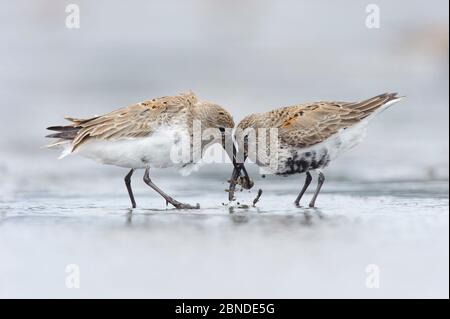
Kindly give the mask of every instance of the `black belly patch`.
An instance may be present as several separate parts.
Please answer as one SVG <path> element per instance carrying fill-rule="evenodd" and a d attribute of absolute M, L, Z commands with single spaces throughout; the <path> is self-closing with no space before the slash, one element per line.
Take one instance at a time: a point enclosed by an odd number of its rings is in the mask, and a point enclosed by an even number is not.
<path fill-rule="evenodd" d="M 302 153 L 295 153 L 285 161 L 280 164 L 280 168 L 277 175 L 288 175 L 295 174 L 304 173 L 308 171 L 325 167 L 329 164 L 330 159 L 327 150 L 319 151 L 318 152 L 314 151 Z"/>

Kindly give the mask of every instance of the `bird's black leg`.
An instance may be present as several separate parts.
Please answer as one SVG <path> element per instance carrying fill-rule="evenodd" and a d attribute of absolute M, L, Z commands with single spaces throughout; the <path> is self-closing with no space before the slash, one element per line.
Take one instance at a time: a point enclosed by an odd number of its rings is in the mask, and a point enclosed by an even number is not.
<path fill-rule="evenodd" d="M 134 169 L 131 169 L 129 173 L 124 178 L 128 193 L 132 204 L 132 208 L 136 208 L 136 204 L 131 186 L 131 178 L 134 172 Z"/>
<path fill-rule="evenodd" d="M 318 180 L 318 184 L 316 190 L 310 203 L 309 206 L 310 207 L 312 208 L 315 207 L 315 203 L 318 195 L 320 191 L 325 180 L 325 177 L 323 173 L 321 172 L 319 172 Z"/>
<path fill-rule="evenodd" d="M 295 205 L 298 206 L 300 206 L 300 201 L 304 194 L 308 188 L 312 180 L 312 177 L 310 173 L 308 172 L 306 172 L 306 177 L 304 185 L 298 196 L 295 201 Z"/>
<path fill-rule="evenodd" d="M 200 207 L 198 203 L 196 206 L 194 206 L 187 204 L 182 203 L 177 201 L 165 193 L 154 184 L 150 178 L 149 174 L 149 170 L 148 167 L 145 171 L 144 178 L 143 177 L 144 182 L 159 194 L 167 201 L 165 202 L 172 204 L 175 208 L 180 209 L 199 209 Z"/>

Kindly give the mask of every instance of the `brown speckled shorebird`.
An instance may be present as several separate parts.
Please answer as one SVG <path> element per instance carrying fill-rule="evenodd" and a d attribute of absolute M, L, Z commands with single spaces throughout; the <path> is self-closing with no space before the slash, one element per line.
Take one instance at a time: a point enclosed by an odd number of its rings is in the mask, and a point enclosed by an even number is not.
<path fill-rule="evenodd" d="M 114 165 L 131 169 L 125 178 L 125 182 L 133 209 L 136 205 L 131 186 L 131 176 L 136 169 L 145 169 L 144 182 L 176 208 L 181 209 L 199 208 L 199 205 L 193 206 L 176 201 L 156 186 L 149 177 L 150 168 L 176 167 L 185 173 L 189 173 L 194 165 L 192 153 L 193 129 L 193 121 L 198 121 L 203 129 L 216 129 L 220 131 L 213 140 L 202 140 L 201 150 L 215 143 L 220 143 L 225 148 L 227 138 L 231 138 L 231 131 L 234 126 L 232 116 L 222 107 L 213 103 L 198 100 L 194 93 L 190 92 L 177 95 L 152 99 L 113 111 L 107 114 L 86 119 L 65 118 L 71 122 L 71 125 L 50 127 L 47 129 L 58 132 L 47 136 L 59 140 L 47 146 L 51 148 L 58 147 L 63 149 L 60 159 L 70 154 L 78 154 L 104 164 Z M 175 162 L 170 158 L 174 146 L 183 147 L 181 141 L 189 141 L 191 149 L 186 161 Z M 234 161 L 234 145 L 231 151 L 226 148 L 229 156 L 233 158 L 233 164 L 245 171 L 242 164 L 238 164 Z"/>
<path fill-rule="evenodd" d="M 382 111 L 401 99 L 396 93 L 385 93 L 360 102 L 315 102 L 280 108 L 265 113 L 253 114 L 246 117 L 239 123 L 235 135 L 235 139 L 240 144 L 239 151 L 244 160 L 248 157 L 249 143 L 247 129 L 274 128 L 278 129 L 278 141 L 275 153 L 265 156 L 258 156 L 253 160 L 260 166 L 264 166 L 275 174 L 284 176 L 301 173 L 306 173 L 306 179 L 304 185 L 295 201 L 297 206 L 312 180 L 311 171 L 318 171 L 318 185 L 309 206 L 314 207 L 317 198 L 325 179 L 322 169 L 344 152 L 361 142 L 364 136 L 368 122 Z M 247 178 L 240 178 L 240 167 L 235 167 L 230 181 L 229 200 L 233 199 L 236 184 L 242 184 Z M 270 156 L 278 156 L 277 164 L 270 166 Z M 250 188 L 244 182 L 243 188 Z"/>

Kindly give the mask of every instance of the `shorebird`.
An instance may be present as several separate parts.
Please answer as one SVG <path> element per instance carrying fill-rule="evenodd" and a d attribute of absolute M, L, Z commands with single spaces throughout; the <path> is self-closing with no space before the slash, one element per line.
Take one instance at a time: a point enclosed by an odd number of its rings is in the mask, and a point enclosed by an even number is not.
<path fill-rule="evenodd" d="M 115 110 L 107 114 L 86 119 L 66 118 L 72 124 L 63 126 L 53 126 L 46 129 L 57 132 L 46 137 L 59 139 L 47 147 L 52 148 L 63 148 L 60 159 L 70 154 L 77 154 L 94 160 L 103 164 L 113 165 L 131 169 L 125 177 L 125 183 L 133 209 L 136 205 L 131 185 L 131 177 L 136 169 L 145 169 L 143 181 L 177 209 L 190 209 L 199 208 L 198 204 L 194 206 L 179 202 L 168 195 L 155 185 L 149 176 L 150 168 L 158 168 L 175 167 L 188 173 L 194 165 L 193 147 L 194 124 L 196 120 L 200 125 L 201 129 L 214 129 L 218 130 L 218 135 L 210 140 L 201 140 L 201 152 L 213 144 L 220 142 L 232 159 L 234 164 L 245 172 L 245 168 L 234 161 L 235 151 L 233 142 L 231 148 L 227 146 L 227 139 L 231 140 L 232 131 L 234 124 L 232 117 L 225 109 L 216 104 L 198 100 L 194 93 L 190 92 L 172 96 L 162 97 L 149 100 Z M 189 151 L 186 157 L 174 162 L 171 157 L 174 147 L 178 151 L 187 145 L 183 141 L 188 143 Z"/>
<path fill-rule="evenodd" d="M 239 123 L 235 133 L 235 139 L 239 145 L 239 156 L 245 161 L 249 154 L 249 136 L 252 129 L 259 143 L 258 129 L 268 129 L 275 128 L 278 134 L 275 152 L 263 156 L 259 153 L 251 158 L 258 166 L 263 166 L 274 174 L 285 176 L 302 173 L 306 174 L 305 183 L 295 201 L 296 206 L 300 206 L 300 201 L 312 181 L 311 171 L 318 171 L 318 184 L 309 206 L 314 207 L 319 193 L 325 180 L 322 170 L 333 160 L 346 151 L 360 143 L 365 135 L 368 122 L 381 112 L 401 99 L 396 93 L 385 93 L 360 102 L 315 102 L 279 108 L 265 113 L 252 114 L 246 117 Z M 240 184 L 244 188 L 250 188 L 247 177 L 240 178 L 240 168 L 236 166 L 230 179 L 229 200 L 233 199 L 236 184 Z M 271 165 L 270 160 L 272 156 L 277 156 L 276 165 Z"/>

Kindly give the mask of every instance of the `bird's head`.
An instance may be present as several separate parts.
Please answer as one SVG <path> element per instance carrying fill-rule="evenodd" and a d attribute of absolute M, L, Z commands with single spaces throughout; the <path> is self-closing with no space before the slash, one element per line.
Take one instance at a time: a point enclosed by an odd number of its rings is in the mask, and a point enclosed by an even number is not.
<path fill-rule="evenodd" d="M 232 138 L 232 132 L 235 125 L 231 114 L 222 107 L 216 104 L 208 102 L 199 102 L 194 109 L 194 121 L 198 121 L 201 127 L 202 143 L 202 147 L 203 149 L 215 143 L 220 143 L 230 156 L 230 158 L 233 158 L 232 153 L 234 144 Z"/>
<path fill-rule="evenodd" d="M 245 176 L 245 178 L 250 179 L 244 166 L 243 161 L 237 161 L 237 150 L 233 138 L 233 129 L 235 124 L 231 114 L 222 107 L 216 104 L 208 102 L 198 102 L 195 108 L 194 115 L 194 120 L 200 121 L 202 129 L 202 149 L 216 143 L 220 143 L 228 155 L 232 162 L 236 171 L 243 172 Z"/>

